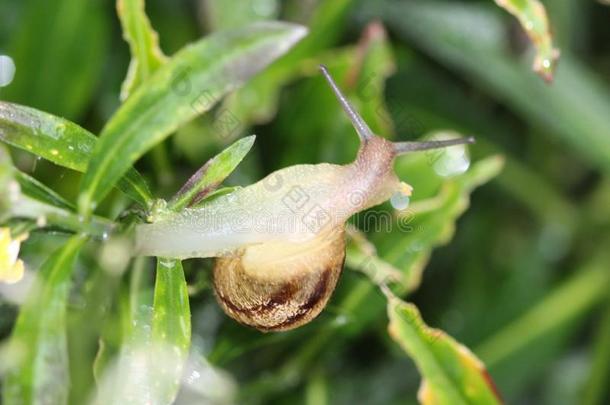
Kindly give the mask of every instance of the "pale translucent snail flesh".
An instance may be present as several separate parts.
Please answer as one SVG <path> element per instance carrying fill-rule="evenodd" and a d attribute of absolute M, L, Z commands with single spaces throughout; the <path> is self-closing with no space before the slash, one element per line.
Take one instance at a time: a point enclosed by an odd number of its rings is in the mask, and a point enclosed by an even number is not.
<path fill-rule="evenodd" d="M 291 166 L 272 173 L 259 182 L 214 199 L 196 208 L 188 208 L 149 224 L 136 226 L 136 254 L 176 258 L 217 257 L 214 269 L 214 287 L 219 304 L 229 316 L 242 323 L 264 331 L 289 330 L 311 321 L 321 312 L 334 290 L 343 267 L 345 256 L 345 222 L 354 214 L 388 200 L 396 192 L 410 193 L 410 188 L 400 181 L 393 170 L 395 156 L 412 151 L 432 149 L 473 142 L 473 138 L 460 138 L 440 141 L 418 142 L 392 142 L 374 135 L 343 95 L 325 68 L 320 68 L 360 137 L 361 145 L 356 160 L 348 165 L 323 164 Z"/>

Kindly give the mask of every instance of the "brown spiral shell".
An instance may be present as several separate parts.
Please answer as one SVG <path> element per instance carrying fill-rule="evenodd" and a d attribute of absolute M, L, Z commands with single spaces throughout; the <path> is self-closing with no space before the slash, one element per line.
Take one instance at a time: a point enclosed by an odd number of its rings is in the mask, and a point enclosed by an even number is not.
<path fill-rule="evenodd" d="M 318 236 L 311 241 L 303 243 L 271 242 L 250 246 L 233 256 L 217 258 L 214 268 L 214 286 L 218 303 L 229 316 L 241 323 L 263 331 L 286 331 L 300 326 L 314 319 L 323 309 L 333 292 L 342 270 L 345 258 L 345 238 L 343 228 Z"/>

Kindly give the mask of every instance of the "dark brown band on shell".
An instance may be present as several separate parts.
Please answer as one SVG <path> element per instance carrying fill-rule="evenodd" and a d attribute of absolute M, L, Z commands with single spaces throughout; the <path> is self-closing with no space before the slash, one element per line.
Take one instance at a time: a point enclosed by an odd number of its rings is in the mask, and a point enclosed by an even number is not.
<path fill-rule="evenodd" d="M 218 258 L 214 268 L 214 286 L 218 302 L 228 315 L 239 322 L 263 331 L 283 331 L 292 329 L 311 321 L 321 312 L 334 290 L 342 270 L 345 258 L 345 245 L 344 234 L 341 232 L 336 235 L 323 254 L 313 253 L 304 261 L 309 264 L 301 271 L 286 271 L 286 277 L 279 279 L 270 279 L 252 272 L 248 272 L 243 267 L 242 256 Z M 295 265 L 302 265 L 303 256 L 295 260 Z M 291 266 L 288 261 L 285 266 Z M 308 251 L 303 255 L 310 255 Z"/>

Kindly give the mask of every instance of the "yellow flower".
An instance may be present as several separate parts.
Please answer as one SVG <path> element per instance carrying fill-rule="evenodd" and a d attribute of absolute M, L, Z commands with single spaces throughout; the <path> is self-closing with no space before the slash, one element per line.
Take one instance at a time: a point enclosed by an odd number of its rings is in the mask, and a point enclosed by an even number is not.
<path fill-rule="evenodd" d="M 22 279 L 24 272 L 24 266 L 23 261 L 18 259 L 18 255 L 20 247 L 20 243 L 27 238 L 27 233 L 15 239 L 11 238 L 10 232 L 9 228 L 4 227 L 0 229 L 0 282 L 11 283 L 16 283 Z"/>

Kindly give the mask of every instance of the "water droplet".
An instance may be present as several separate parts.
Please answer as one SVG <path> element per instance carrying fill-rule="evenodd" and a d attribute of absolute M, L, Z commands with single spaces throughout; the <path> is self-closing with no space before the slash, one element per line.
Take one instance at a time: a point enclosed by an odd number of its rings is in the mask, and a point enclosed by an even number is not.
<path fill-rule="evenodd" d="M 348 317 L 342 314 L 340 315 L 338 315 L 334 320 L 334 325 L 338 327 L 343 326 L 348 324 Z"/>
<path fill-rule="evenodd" d="M 200 377 L 201 379 L 201 375 L 198 371 L 194 370 L 187 378 L 187 383 L 192 384 L 196 382 Z"/>
<path fill-rule="evenodd" d="M 410 197 L 401 192 L 397 192 L 392 195 L 392 196 L 390 200 L 392 207 L 398 210 L 402 210 L 406 209 L 409 205 L 410 201 Z"/>
<path fill-rule="evenodd" d="M 548 59 L 544 59 L 542 62 L 542 64 L 545 69 L 549 69 L 551 66 L 551 61 Z"/>
<path fill-rule="evenodd" d="M 263 0 L 254 0 L 252 3 L 252 7 L 255 14 L 259 16 L 267 18 L 272 16 L 275 12 L 277 7 L 277 3 L 273 1 Z"/>
<path fill-rule="evenodd" d="M 129 241 L 120 237 L 110 239 L 106 231 L 101 238 L 106 242 L 102 245 L 98 255 L 98 262 L 103 270 L 114 275 L 120 275 L 126 270 L 131 256 Z"/>
<path fill-rule="evenodd" d="M 4 55 L 0 55 L 0 87 L 4 87 L 10 84 L 14 78 L 15 70 L 15 65 L 12 59 L 8 56 Z"/>
<path fill-rule="evenodd" d="M 467 153 L 467 148 L 463 145 L 457 145 L 444 149 L 439 159 L 434 163 L 433 168 L 438 175 L 444 177 L 450 177 L 464 173 L 470 167 L 470 159 Z"/>
<path fill-rule="evenodd" d="M 421 251 L 424 247 L 423 243 L 420 241 L 414 241 L 410 247 L 410 251 L 413 252 L 417 252 Z"/>
<path fill-rule="evenodd" d="M 36 221 L 36 225 L 39 227 L 43 227 L 46 226 L 47 222 L 46 216 L 42 215 L 38 217 L 37 217 Z"/>
<path fill-rule="evenodd" d="M 21 193 L 20 192 L 21 190 L 19 184 L 15 181 L 11 181 L 8 186 L 9 194 L 9 199 L 12 203 L 16 203 L 17 202 L 19 198 Z"/>

